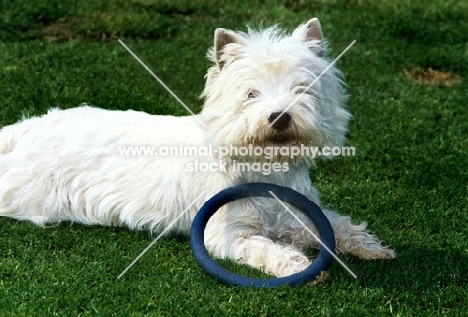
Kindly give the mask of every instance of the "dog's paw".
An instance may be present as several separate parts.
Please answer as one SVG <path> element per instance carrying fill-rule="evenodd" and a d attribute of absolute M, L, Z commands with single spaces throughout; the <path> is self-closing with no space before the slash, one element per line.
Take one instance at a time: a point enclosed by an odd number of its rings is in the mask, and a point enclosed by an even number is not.
<path fill-rule="evenodd" d="M 233 245 L 237 246 L 242 253 L 241 261 L 246 264 L 259 269 L 268 274 L 278 277 L 285 277 L 302 271 L 310 265 L 309 259 L 297 249 L 292 246 L 277 244 L 264 237 L 256 236 L 252 236 L 239 241 L 241 243 Z"/>
<path fill-rule="evenodd" d="M 392 259 L 396 257 L 395 251 L 385 246 L 383 246 L 379 244 L 378 246 L 374 246 L 369 248 L 368 246 L 359 248 L 354 254 L 355 255 L 359 258 L 362 259 Z"/>
<path fill-rule="evenodd" d="M 274 275 L 278 277 L 283 277 L 298 273 L 306 269 L 311 263 L 306 256 L 298 252 L 293 250 L 293 252 L 288 254 L 287 250 L 282 254 L 284 261 L 280 261 L 275 268 L 271 268 Z"/>
<path fill-rule="evenodd" d="M 369 233 L 367 229 L 367 224 L 364 222 L 355 226 L 351 221 L 351 217 L 335 215 L 332 217 L 336 240 L 336 248 L 338 252 L 343 253 L 350 254 L 362 259 L 392 259 L 396 257 L 395 252 L 387 246 L 383 246 L 380 240 L 374 235 Z"/>
<path fill-rule="evenodd" d="M 338 242 L 337 248 L 339 252 L 350 254 L 355 256 L 361 259 L 392 259 L 396 257 L 395 252 L 387 246 L 383 246 L 379 240 L 375 236 L 370 234 L 366 232 L 362 232 L 362 233 L 358 235 L 354 235 L 352 239 L 343 240 Z"/>

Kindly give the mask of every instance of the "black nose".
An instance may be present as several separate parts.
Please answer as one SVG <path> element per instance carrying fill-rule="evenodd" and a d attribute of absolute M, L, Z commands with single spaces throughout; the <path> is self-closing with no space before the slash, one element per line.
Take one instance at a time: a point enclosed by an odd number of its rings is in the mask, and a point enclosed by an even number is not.
<path fill-rule="evenodd" d="M 271 127 L 277 130 L 283 130 L 287 128 L 288 127 L 292 117 L 289 113 L 285 112 L 274 112 L 273 114 L 272 112 L 268 118 L 268 121 L 270 124 L 273 123 Z"/>

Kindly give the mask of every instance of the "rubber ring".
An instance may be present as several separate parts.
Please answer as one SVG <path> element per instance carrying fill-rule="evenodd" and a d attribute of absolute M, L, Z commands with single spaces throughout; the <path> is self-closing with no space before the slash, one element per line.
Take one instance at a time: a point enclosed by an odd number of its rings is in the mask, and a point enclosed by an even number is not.
<path fill-rule="evenodd" d="M 244 198 L 261 196 L 273 198 L 269 191 L 273 192 L 277 197 L 283 201 L 291 204 L 306 214 L 313 222 L 319 232 L 321 241 L 327 246 L 329 250 L 335 250 L 335 239 L 333 230 L 328 219 L 316 204 L 300 193 L 289 188 L 273 184 L 263 183 L 248 183 L 224 189 L 207 201 L 204 204 L 195 217 L 191 227 L 190 236 L 190 242 L 192 253 L 196 260 L 206 273 L 223 284 L 245 287 L 254 287 L 258 288 L 263 287 L 270 288 L 285 285 L 292 287 L 312 281 L 323 271 L 327 269 L 333 258 L 333 257 L 322 245 L 316 258 L 307 268 L 300 272 L 285 277 L 275 278 L 251 278 L 236 274 L 223 268 L 211 258 L 204 245 L 204 232 L 206 225 L 213 214 L 221 207 L 227 203 Z"/>

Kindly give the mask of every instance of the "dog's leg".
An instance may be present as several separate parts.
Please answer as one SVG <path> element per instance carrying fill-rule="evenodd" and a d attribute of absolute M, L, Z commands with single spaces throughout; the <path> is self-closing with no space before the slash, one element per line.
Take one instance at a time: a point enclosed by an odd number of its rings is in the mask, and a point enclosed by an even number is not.
<path fill-rule="evenodd" d="M 373 235 L 368 232 L 366 223 L 362 223 L 358 225 L 353 224 L 349 216 L 343 216 L 328 210 L 322 210 L 330 222 L 334 231 L 336 242 L 336 251 L 340 253 L 347 253 L 363 259 L 395 258 L 395 252 L 384 245 Z M 306 229 L 295 219 L 291 215 L 285 214 L 284 218 L 281 222 L 283 225 L 274 233 L 279 241 L 291 244 L 301 249 L 310 246 L 319 248 L 320 244 L 314 238 L 308 230 Z M 295 212 L 295 214 L 315 235 L 320 236 L 314 224 L 300 212 Z"/>
<path fill-rule="evenodd" d="M 325 215 L 327 216 L 334 230 L 336 239 L 336 247 L 338 252 L 347 253 L 358 257 L 362 259 L 394 258 L 396 256 L 394 251 L 385 246 L 384 247 L 377 237 L 369 233 L 367 229 L 367 224 L 364 222 L 358 225 L 354 225 L 349 216 L 343 216 L 328 210 L 324 210 Z"/>
<path fill-rule="evenodd" d="M 229 242 L 215 247 L 211 249 L 212 254 L 219 258 L 228 258 L 261 270 L 266 273 L 281 277 L 290 275 L 302 271 L 311 264 L 308 258 L 297 249 L 289 245 L 283 245 L 275 243 L 268 238 L 258 235 L 252 235 L 250 236 L 238 236 Z"/>
<path fill-rule="evenodd" d="M 304 270 L 310 263 L 307 257 L 298 249 L 290 245 L 276 243 L 263 235 L 263 226 L 259 218 L 246 218 L 242 217 L 233 218 L 234 214 L 233 210 L 228 210 L 224 220 L 221 214 L 214 216 L 206 228 L 205 233 L 205 244 L 209 252 L 214 256 L 220 258 L 227 258 L 242 263 L 261 270 L 266 273 L 281 277 L 290 275 Z"/>
<path fill-rule="evenodd" d="M 267 273 L 280 277 L 287 276 L 302 271 L 311 264 L 307 257 L 296 248 L 290 245 L 283 245 L 275 243 L 268 238 L 262 236 L 254 235 L 255 236 L 242 237 L 235 240 L 232 247 L 234 258 L 238 258 L 241 262 L 262 270 Z"/>

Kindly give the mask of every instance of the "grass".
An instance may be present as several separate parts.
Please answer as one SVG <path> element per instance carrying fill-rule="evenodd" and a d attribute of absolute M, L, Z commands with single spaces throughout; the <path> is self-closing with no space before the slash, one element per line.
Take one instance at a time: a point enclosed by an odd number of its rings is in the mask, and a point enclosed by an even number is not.
<path fill-rule="evenodd" d="M 134 109 L 156 114 L 186 115 L 185 111 L 115 40 L 120 37 L 194 111 L 201 110 L 202 102 L 198 97 L 204 85 L 203 76 L 209 64 L 204 56 L 213 39 L 214 28 L 221 27 L 244 30 L 247 22 L 254 25 L 279 23 L 290 29 L 314 16 L 319 17 L 335 57 L 353 40 L 358 41 L 337 64 L 346 76 L 350 95 L 349 108 L 353 115 L 348 144 L 356 147 L 356 156 L 321 162 L 311 172 L 312 179 L 321 192 L 324 204 L 356 219 L 367 220 L 373 232 L 395 248 L 399 256 L 396 260 L 364 261 L 347 256 L 341 257 L 359 277 L 355 281 L 335 262 L 329 270 L 330 276 L 324 284 L 294 288 L 246 289 L 223 286 L 205 275 L 191 255 L 187 237 L 166 237 L 161 240 L 120 281 L 115 278 L 152 240 L 148 232 L 135 232 L 120 228 L 89 227 L 73 224 L 62 224 L 45 229 L 23 222 L 0 218 L 0 316 L 390 316 L 466 316 L 468 312 L 468 245 L 468 109 L 468 5 L 465 1 L 447 0 L 408 1 L 404 0 L 325 0 L 231 1 L 225 4 L 199 0 L 35 1 L 17 0 L 3 3 L 0 15 L 0 125 L 13 124 L 25 114 L 41 115 L 51 107 L 70 108 L 85 102 L 107 109 Z M 224 260 L 223 264 L 241 274 L 260 275 L 247 268 Z"/>

